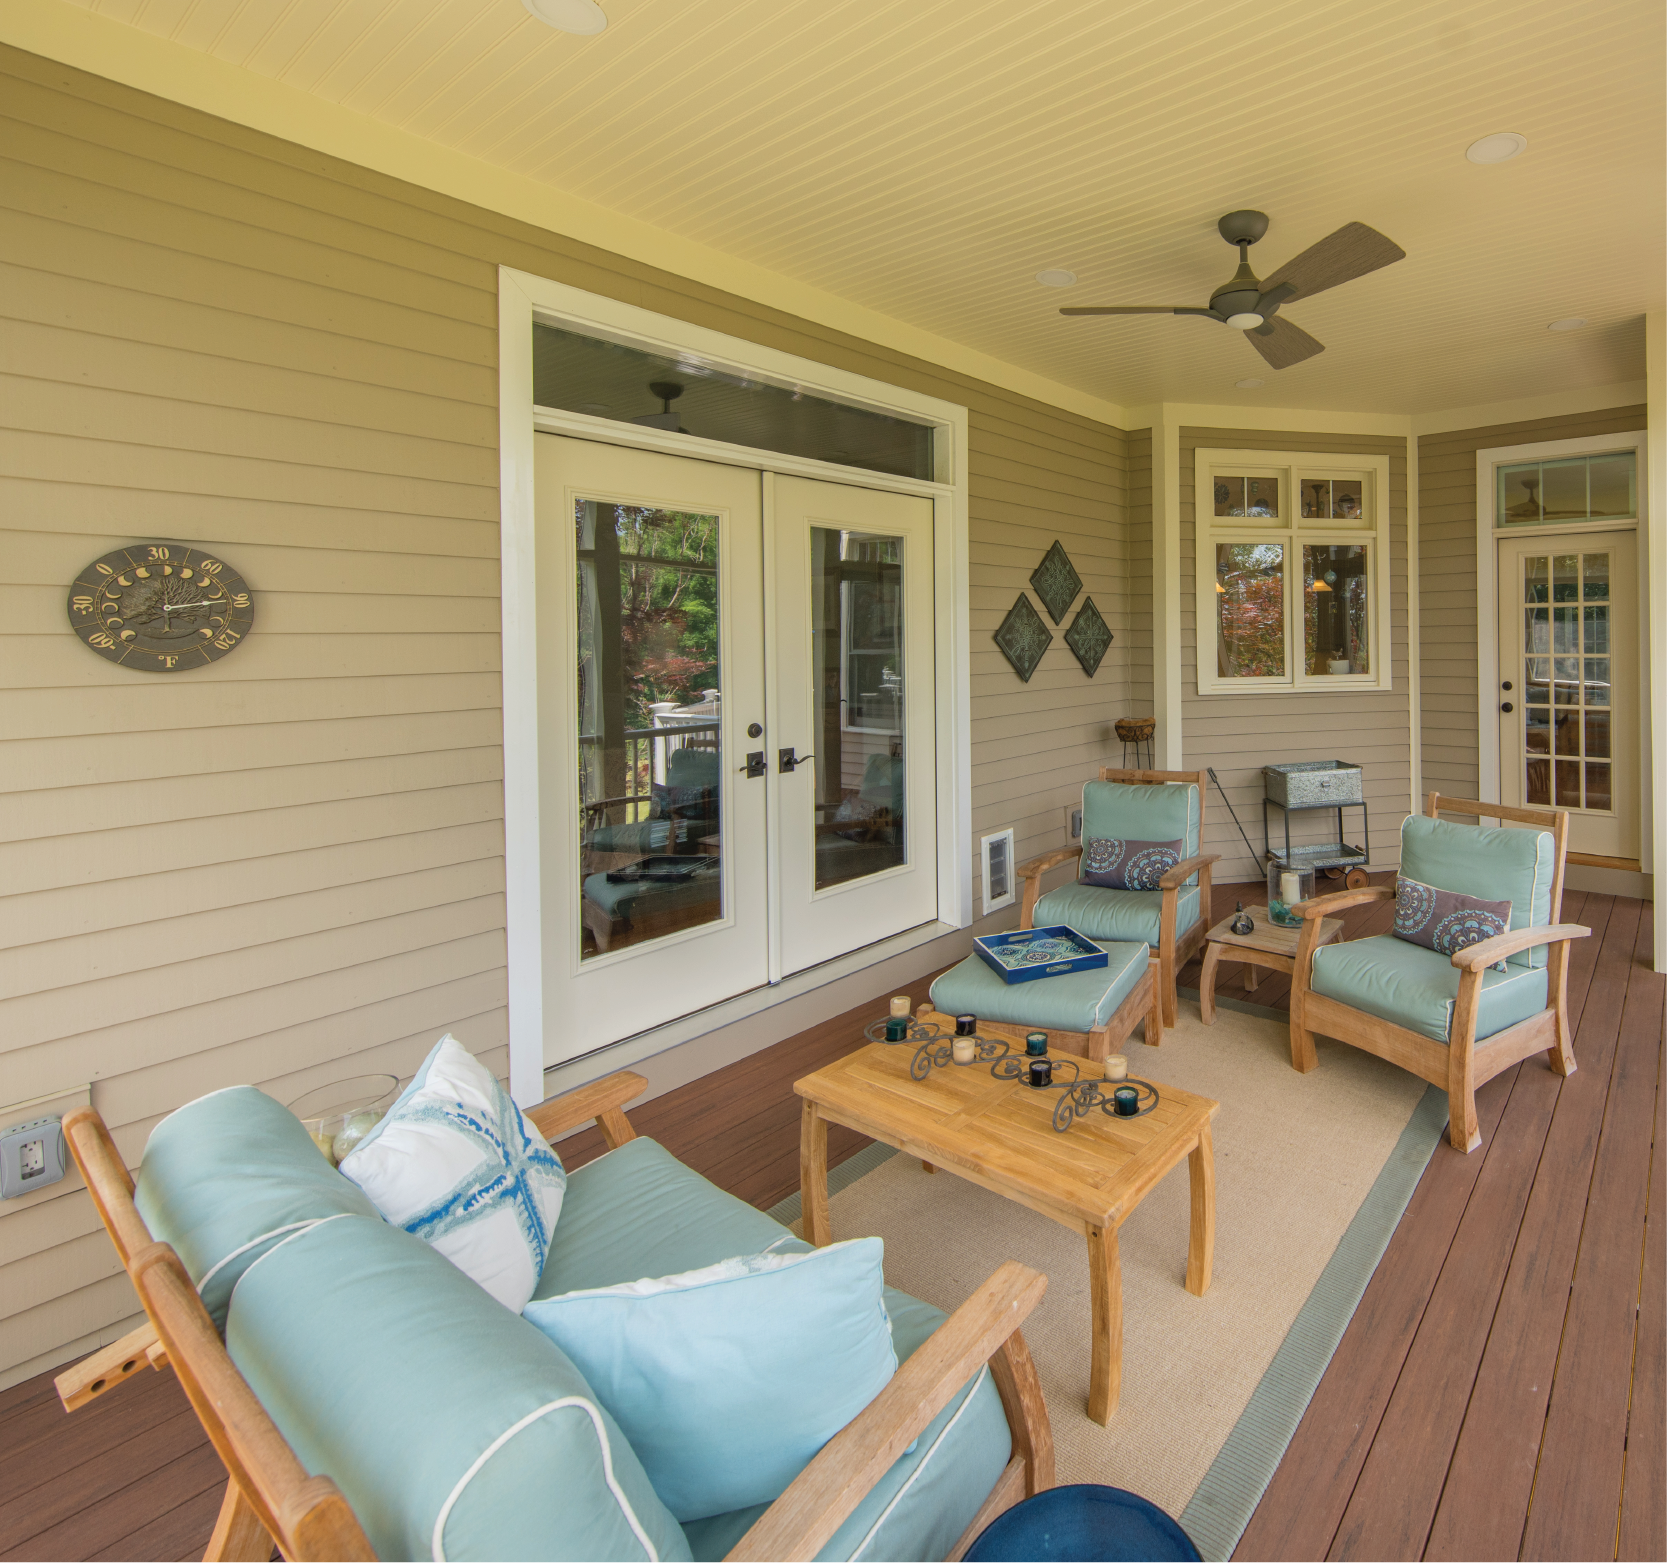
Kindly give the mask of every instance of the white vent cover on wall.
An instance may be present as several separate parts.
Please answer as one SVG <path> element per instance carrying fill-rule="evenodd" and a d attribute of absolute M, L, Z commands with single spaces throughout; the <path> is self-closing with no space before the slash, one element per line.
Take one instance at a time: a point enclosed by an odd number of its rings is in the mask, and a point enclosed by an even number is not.
<path fill-rule="evenodd" d="M 983 909 L 986 914 L 1014 903 L 1016 896 L 1013 857 L 1014 831 L 1010 828 L 981 838 Z"/>

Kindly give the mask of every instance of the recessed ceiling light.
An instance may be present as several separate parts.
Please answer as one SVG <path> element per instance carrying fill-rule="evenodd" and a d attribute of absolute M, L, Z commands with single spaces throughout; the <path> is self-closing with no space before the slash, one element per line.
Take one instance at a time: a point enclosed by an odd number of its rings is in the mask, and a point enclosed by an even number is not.
<path fill-rule="evenodd" d="M 1466 158 L 1476 164 L 1497 164 L 1514 158 L 1526 149 L 1527 139 L 1518 133 L 1502 132 L 1485 136 L 1472 143 L 1466 150 Z"/>
<path fill-rule="evenodd" d="M 1235 388 L 1247 390 L 1260 389 L 1265 383 L 1264 379 L 1251 377 L 1235 382 Z"/>
<path fill-rule="evenodd" d="M 1063 269 L 1047 269 L 1037 273 L 1035 280 L 1045 286 L 1061 288 L 1076 284 L 1077 278 L 1076 273 Z"/>
<path fill-rule="evenodd" d="M 608 24 L 606 15 L 594 0 L 523 0 L 525 7 L 533 16 L 559 31 L 582 36 L 589 36 L 601 33 Z"/>
<path fill-rule="evenodd" d="M 1568 332 L 1578 330 L 1588 325 L 1586 319 L 1582 317 L 1567 317 L 1550 323 L 1548 329 L 1555 332 Z"/>

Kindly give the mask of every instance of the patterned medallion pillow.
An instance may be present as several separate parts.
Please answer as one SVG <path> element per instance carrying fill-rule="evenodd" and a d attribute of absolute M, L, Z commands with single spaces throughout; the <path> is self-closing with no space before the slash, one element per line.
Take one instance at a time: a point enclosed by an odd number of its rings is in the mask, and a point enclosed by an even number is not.
<path fill-rule="evenodd" d="M 560 1160 L 491 1074 L 449 1034 L 441 1039 L 391 1110 L 339 1165 L 342 1174 L 358 1185 L 387 1221 L 426 1240 L 505 1306 L 519 1313 L 532 1295 L 546 1259 L 567 1181 Z"/>
<path fill-rule="evenodd" d="M 1472 945 L 1510 930 L 1512 902 L 1483 900 L 1397 876 L 1394 936 L 1448 956 Z M 1504 961 L 1494 964 L 1494 970 L 1505 971 Z"/>
<path fill-rule="evenodd" d="M 1184 840 L 1162 841 L 1128 840 L 1109 838 L 1087 838 L 1083 846 L 1081 883 L 1107 888 L 1150 891 L 1159 889 L 1158 879 L 1183 860 Z"/>

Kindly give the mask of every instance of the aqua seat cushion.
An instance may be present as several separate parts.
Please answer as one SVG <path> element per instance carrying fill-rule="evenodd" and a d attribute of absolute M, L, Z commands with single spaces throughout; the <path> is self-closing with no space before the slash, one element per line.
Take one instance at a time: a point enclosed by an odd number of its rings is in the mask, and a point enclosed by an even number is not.
<path fill-rule="evenodd" d="M 136 1181 L 135 1202 L 153 1237 L 174 1247 L 218 1328 L 224 1329 L 227 1303 L 239 1276 L 267 1250 L 310 1222 L 346 1213 L 380 1220 L 369 1199 L 325 1159 L 298 1119 L 280 1104 L 251 1085 L 225 1088 L 186 1104 L 157 1124 L 149 1137 Z"/>
<path fill-rule="evenodd" d="M 570 1173 L 563 1211 L 535 1297 L 692 1269 L 778 1244 L 778 1251 L 805 1251 L 806 1246 L 769 1216 L 713 1185 L 648 1138 L 637 1138 Z M 1011 1456 L 1011 1439 L 998 1394 L 986 1371 L 971 1379 L 837 1532 L 820 1556 L 840 1559 L 858 1556 L 877 1559 L 942 1558 L 967 1526 Z M 884 1295 L 896 1358 L 903 1362 L 945 1320 L 944 1312 L 887 1286 Z M 767 1507 L 757 1505 L 688 1524 L 686 1532 L 702 1558 L 722 1558 Z"/>
<path fill-rule="evenodd" d="M 959 1390 L 920 1435 L 911 1451 L 898 1460 L 816 1556 L 826 1560 L 943 1559 L 972 1521 L 1012 1455 L 1011 1437 L 998 1393 L 986 1367 Z M 904 1363 L 948 1317 L 935 1307 L 888 1288 L 885 1295 L 897 1357 Z M 766 1509 L 760 1505 L 689 1523 L 685 1529 L 694 1558 L 722 1560 Z"/>
<path fill-rule="evenodd" d="M 228 1352 L 308 1471 L 335 1479 L 383 1559 L 681 1559 L 690 1556 L 682 1529 L 658 1499 L 630 1445 L 570 1360 L 530 1323 L 498 1304 L 430 1245 L 381 1221 L 342 1217 L 312 1226 L 274 1248 L 243 1274 L 232 1299 L 227 1328 Z"/>
<path fill-rule="evenodd" d="M 976 953 L 936 978 L 929 993 L 935 1009 L 948 1015 L 970 1013 L 985 1021 L 1085 1033 L 1105 1025 L 1146 971 L 1150 952 L 1147 943 L 1102 943 L 1108 957 L 1108 966 L 1016 983 L 1008 983 Z"/>
<path fill-rule="evenodd" d="M 1401 833 L 1400 875 L 1431 886 L 1490 901 L 1511 902 L 1510 929 L 1547 926 L 1551 921 L 1551 895 L 1555 866 L 1555 843 L 1551 832 L 1530 829 L 1477 827 L 1414 815 L 1404 821 Z M 1548 955 L 1545 946 L 1508 957 L 1508 966 L 1544 968 Z"/>
<path fill-rule="evenodd" d="M 1157 950 L 1161 937 L 1162 892 L 1119 890 L 1071 882 L 1041 896 L 1034 911 L 1033 922 L 1037 927 L 1064 923 L 1096 942 L 1143 942 Z M 1178 939 L 1198 920 L 1199 888 L 1194 884 L 1182 887 L 1177 893 L 1176 934 Z"/>
<path fill-rule="evenodd" d="M 670 850 L 672 824 L 668 819 L 652 819 L 600 826 L 590 832 L 585 839 L 585 847 L 598 852 L 640 855 L 663 854 Z M 687 841 L 689 833 L 687 828 L 678 827 L 678 841 Z"/>
<path fill-rule="evenodd" d="M 683 1522 L 775 1500 L 830 1439 L 861 1413 L 894 1375 L 896 1360 L 883 1300 L 883 1242 L 872 1236 L 811 1250 L 775 1251 L 734 1257 L 691 1271 L 529 1302 L 524 1315 L 569 1355 L 629 1439 L 664 1504 Z"/>
<path fill-rule="evenodd" d="M 1388 934 L 1320 947 L 1315 953 L 1310 986 L 1316 993 L 1444 1043 L 1448 1040 L 1461 974 L 1448 957 Z M 1508 965 L 1503 973 L 1491 968 L 1484 971 L 1476 1031 L 1478 1042 L 1546 1009 L 1548 988 L 1547 971 Z"/>

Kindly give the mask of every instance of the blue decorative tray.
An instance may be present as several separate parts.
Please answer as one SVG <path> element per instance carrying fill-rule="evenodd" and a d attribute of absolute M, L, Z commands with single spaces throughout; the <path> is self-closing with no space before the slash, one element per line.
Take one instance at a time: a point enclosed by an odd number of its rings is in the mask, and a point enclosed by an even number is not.
<path fill-rule="evenodd" d="M 1008 983 L 1017 983 L 1108 966 L 1107 953 L 1067 925 L 1055 925 L 974 939 L 977 954 Z"/>

